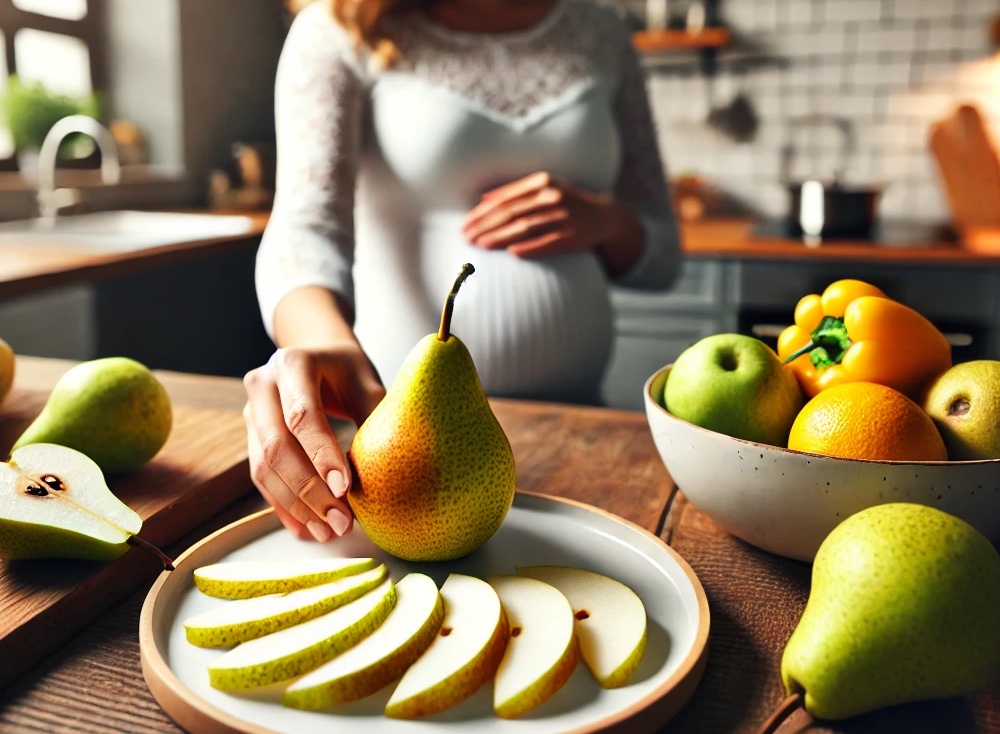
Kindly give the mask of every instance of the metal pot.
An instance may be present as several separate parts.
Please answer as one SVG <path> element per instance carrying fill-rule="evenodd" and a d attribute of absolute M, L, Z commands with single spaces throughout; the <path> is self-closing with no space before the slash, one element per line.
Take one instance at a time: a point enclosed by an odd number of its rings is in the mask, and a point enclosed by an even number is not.
<path fill-rule="evenodd" d="M 877 205 L 882 189 L 874 186 L 848 186 L 841 182 L 848 162 L 856 147 L 853 124 L 848 119 L 819 115 L 795 118 L 790 123 L 791 128 L 807 125 L 832 124 L 842 133 L 843 142 L 839 164 L 828 179 L 812 178 L 801 181 L 790 181 L 791 164 L 796 152 L 790 136 L 782 152 L 783 177 L 789 196 L 789 206 L 786 218 L 786 228 L 790 236 L 805 238 L 810 244 L 826 239 L 843 239 L 848 238 L 867 239 L 872 238 L 877 216 Z"/>

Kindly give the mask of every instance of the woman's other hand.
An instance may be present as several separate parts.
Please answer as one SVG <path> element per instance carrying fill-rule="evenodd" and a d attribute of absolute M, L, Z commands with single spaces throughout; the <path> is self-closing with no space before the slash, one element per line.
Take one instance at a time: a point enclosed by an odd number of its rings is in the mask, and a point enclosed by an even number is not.
<path fill-rule="evenodd" d="M 346 500 L 352 476 L 345 455 L 328 420 L 328 416 L 350 419 L 360 426 L 386 393 L 373 367 L 356 342 L 346 341 L 341 344 L 320 348 L 289 348 L 277 350 L 268 363 L 249 372 L 243 379 L 249 399 L 243 412 L 248 434 L 248 450 L 252 480 L 262 495 L 274 508 L 281 522 L 297 537 L 304 539 L 311 537 L 322 542 L 351 530 L 354 519 Z"/>
<path fill-rule="evenodd" d="M 481 202 L 469 212 L 463 231 L 471 244 L 488 249 L 507 248 L 512 254 L 526 258 L 537 258 L 563 252 L 600 249 L 609 243 L 637 239 L 641 247 L 642 230 L 632 215 L 608 197 L 581 190 L 546 172 L 539 172 L 489 191 L 482 195 Z"/>

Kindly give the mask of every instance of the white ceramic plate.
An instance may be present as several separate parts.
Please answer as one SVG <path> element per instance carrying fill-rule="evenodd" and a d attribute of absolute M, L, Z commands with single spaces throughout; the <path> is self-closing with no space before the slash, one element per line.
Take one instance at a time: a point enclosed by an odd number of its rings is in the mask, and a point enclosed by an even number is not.
<path fill-rule="evenodd" d="M 702 586 L 686 562 L 654 535 L 613 515 L 579 503 L 519 492 L 502 528 L 478 551 L 458 561 L 434 564 L 410 564 L 391 557 L 372 545 L 357 526 L 347 538 L 325 545 L 300 541 L 284 530 L 271 510 L 259 513 L 220 530 L 189 549 L 177 561 L 175 571 L 162 574 L 147 596 L 140 619 L 140 643 L 144 676 L 157 702 L 182 726 L 195 734 L 223 732 L 300 734 L 313 731 L 378 732 L 451 731 L 553 733 L 615 730 L 633 732 L 658 730 L 687 701 L 699 681 L 706 662 L 709 610 Z M 648 648 L 632 683 L 622 688 L 606 691 L 597 686 L 582 663 L 562 690 L 540 707 L 517 720 L 502 720 L 492 715 L 490 686 L 448 711 L 418 722 L 387 719 L 382 712 L 393 685 L 362 701 L 327 712 L 304 712 L 280 705 L 281 685 L 251 694 L 232 695 L 215 690 L 208 684 L 207 665 L 224 651 L 197 648 L 186 641 L 182 623 L 187 617 L 227 602 L 202 595 L 193 585 L 192 570 L 206 564 L 226 560 L 322 558 L 332 556 L 373 556 L 385 562 L 394 581 L 413 569 L 428 574 L 441 585 L 449 572 L 465 573 L 483 578 L 494 573 L 513 573 L 516 565 L 558 564 L 590 569 L 617 578 L 632 588 L 643 599 L 649 622 Z"/>

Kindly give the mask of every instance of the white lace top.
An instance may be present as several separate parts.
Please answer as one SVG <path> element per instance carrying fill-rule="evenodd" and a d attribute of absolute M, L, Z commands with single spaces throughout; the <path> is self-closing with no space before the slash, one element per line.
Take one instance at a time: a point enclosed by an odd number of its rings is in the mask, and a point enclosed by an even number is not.
<path fill-rule="evenodd" d="M 641 71 L 628 34 L 612 10 L 585 0 L 560 0 L 539 24 L 523 32 L 492 34 L 454 32 L 419 16 L 395 17 L 387 27 L 401 50 L 401 60 L 384 70 L 356 50 L 321 2 L 310 5 L 296 17 L 282 52 L 276 83 L 278 178 L 274 208 L 258 254 L 256 284 L 264 322 L 270 333 L 275 305 L 298 286 L 321 285 L 340 293 L 356 310 L 355 332 L 387 386 L 415 342 L 436 330 L 443 301 L 463 261 L 477 266 L 456 300 L 452 330 L 469 348 L 488 394 L 547 399 L 587 400 L 594 397 L 610 355 L 613 328 L 607 277 L 595 253 L 576 253 L 531 260 L 471 246 L 460 233 L 464 218 L 486 190 L 537 171 L 547 171 L 590 191 L 612 194 L 639 217 L 645 229 L 644 253 L 634 269 L 616 282 L 627 287 L 664 288 L 675 278 L 678 261 L 678 241 Z"/>

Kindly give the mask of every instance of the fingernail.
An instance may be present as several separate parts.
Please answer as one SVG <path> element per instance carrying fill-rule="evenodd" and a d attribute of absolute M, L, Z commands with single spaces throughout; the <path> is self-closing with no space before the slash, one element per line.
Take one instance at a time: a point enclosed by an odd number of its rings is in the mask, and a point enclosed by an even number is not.
<path fill-rule="evenodd" d="M 332 537 L 332 533 L 330 527 L 318 521 L 311 520 L 306 522 L 306 526 L 316 540 L 320 542 L 326 542 Z"/>
<path fill-rule="evenodd" d="M 327 514 L 327 521 L 332 529 L 338 536 L 342 536 L 348 529 L 351 523 L 347 516 L 337 509 L 330 509 Z"/>
<path fill-rule="evenodd" d="M 332 470 L 327 474 L 326 481 L 334 497 L 341 498 L 347 493 L 348 487 L 347 477 L 340 470 Z"/>

